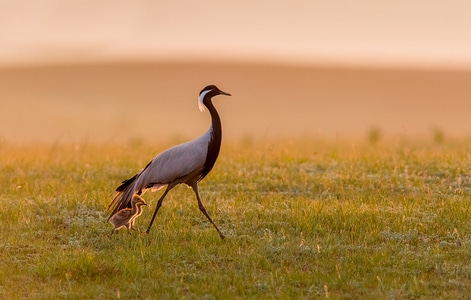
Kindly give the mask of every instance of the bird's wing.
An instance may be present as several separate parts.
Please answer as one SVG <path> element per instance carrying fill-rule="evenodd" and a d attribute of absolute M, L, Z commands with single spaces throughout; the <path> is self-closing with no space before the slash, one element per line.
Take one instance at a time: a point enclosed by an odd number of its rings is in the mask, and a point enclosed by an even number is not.
<path fill-rule="evenodd" d="M 206 160 L 208 149 L 208 145 L 212 135 L 211 129 L 198 138 L 183 144 L 175 146 L 164 151 L 158 155 L 140 172 L 128 180 L 125 180 L 121 186 L 117 188 L 117 194 L 106 210 L 110 212 L 110 218 L 121 209 L 127 207 L 131 207 L 131 199 L 133 194 L 139 191 L 144 191 L 150 187 L 161 186 L 173 183 L 183 183 L 184 181 L 178 181 L 184 178 L 188 179 L 187 176 L 197 176 L 203 171 Z"/>
<path fill-rule="evenodd" d="M 198 172 L 203 169 L 206 159 L 208 148 L 210 133 L 206 133 L 198 138 L 189 142 L 175 146 L 164 151 L 155 157 L 143 171 L 139 175 L 137 179 L 136 186 L 139 189 L 144 189 L 155 184 L 168 184 L 173 182 L 179 178 L 185 177 L 191 173 Z"/>

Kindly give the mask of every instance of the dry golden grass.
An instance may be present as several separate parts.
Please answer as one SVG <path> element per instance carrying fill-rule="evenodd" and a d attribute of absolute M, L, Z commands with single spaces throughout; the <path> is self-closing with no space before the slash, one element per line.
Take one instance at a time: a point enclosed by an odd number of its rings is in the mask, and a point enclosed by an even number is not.
<path fill-rule="evenodd" d="M 167 146 L 133 142 L 119 145 L 84 143 L 73 145 L 18 146 L 3 144 L 0 148 L 0 204 L 2 208 L 0 212 L 0 298 L 11 299 L 36 298 L 227 298 L 310 298 L 317 297 L 345 298 L 457 298 L 471 293 L 471 266 L 469 259 L 471 236 L 469 193 L 471 189 L 469 177 L 471 149 L 467 140 L 437 144 L 432 142 L 331 142 L 305 139 L 282 143 L 263 143 L 251 141 L 224 143 L 220 158 L 213 171 L 199 186 L 206 208 L 227 238 L 223 242 L 198 209 L 192 191 L 180 186 L 171 191 L 159 213 L 151 233 L 130 235 L 122 231 L 109 238 L 110 227 L 103 213 L 120 181 L 135 173 L 156 153 Z M 152 210 L 147 208 L 135 224 L 143 229 L 149 223 Z M 148 193 L 143 196 L 153 209 L 158 195 Z"/>

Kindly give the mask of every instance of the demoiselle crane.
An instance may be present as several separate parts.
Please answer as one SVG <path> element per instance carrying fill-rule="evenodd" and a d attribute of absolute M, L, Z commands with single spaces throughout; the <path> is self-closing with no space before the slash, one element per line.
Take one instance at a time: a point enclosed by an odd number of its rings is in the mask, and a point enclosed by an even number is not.
<path fill-rule="evenodd" d="M 143 198 L 136 194 L 133 194 L 131 201 L 131 208 L 125 208 L 118 211 L 113 215 L 109 218 L 109 222 L 114 226 L 110 234 L 110 236 L 117 230 L 125 226 L 129 230 L 134 229 L 135 219 L 142 214 L 142 206 L 148 206 Z"/>
<path fill-rule="evenodd" d="M 146 232 L 149 233 L 157 213 L 167 193 L 178 184 L 185 184 L 193 189 L 197 200 L 199 209 L 206 217 L 218 232 L 221 239 L 224 239 L 224 236 L 208 214 L 200 198 L 198 190 L 198 182 L 202 180 L 212 169 L 217 159 L 220 149 L 222 137 L 222 129 L 220 117 L 212 102 L 212 97 L 219 95 L 231 96 L 230 94 L 222 91 L 214 85 L 208 85 L 201 90 L 198 100 L 199 109 L 203 112 L 207 107 L 211 117 L 211 125 L 208 131 L 199 137 L 193 140 L 170 148 L 162 152 L 149 162 L 144 169 L 132 177 L 123 181 L 121 185 L 116 189 L 117 193 L 115 197 L 108 207 L 108 211 L 111 219 L 118 212 L 123 209 L 131 206 L 132 195 L 136 193 L 139 195 L 143 194 L 146 190 L 156 191 L 166 186 L 165 191 L 159 199 L 151 220 Z"/>

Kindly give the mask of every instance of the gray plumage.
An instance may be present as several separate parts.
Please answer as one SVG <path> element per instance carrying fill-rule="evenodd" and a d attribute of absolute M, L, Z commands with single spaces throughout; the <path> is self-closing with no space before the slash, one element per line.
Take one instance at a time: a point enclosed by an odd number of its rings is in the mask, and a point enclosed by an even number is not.
<path fill-rule="evenodd" d="M 108 207 L 108 211 L 110 211 L 110 218 L 120 210 L 130 206 L 130 201 L 134 193 L 140 195 L 150 189 L 154 191 L 167 186 L 166 190 L 158 201 L 154 214 L 147 230 L 149 232 L 157 212 L 160 207 L 165 196 L 172 188 L 179 184 L 183 183 L 193 188 L 197 199 L 199 208 L 212 224 L 218 232 L 222 240 L 224 236 L 217 227 L 209 216 L 200 200 L 197 183 L 206 176 L 213 167 L 219 153 L 222 136 L 222 129 L 219 116 L 215 108 L 212 103 L 211 98 L 217 95 L 231 95 L 220 90 L 214 85 L 206 86 L 200 93 L 199 102 L 200 109 L 203 110 L 205 106 L 209 111 L 211 115 L 211 125 L 208 131 L 199 137 L 193 140 L 170 148 L 160 153 L 152 160 L 148 164 L 141 172 L 126 180 L 116 189 L 117 193 L 115 197 Z"/>

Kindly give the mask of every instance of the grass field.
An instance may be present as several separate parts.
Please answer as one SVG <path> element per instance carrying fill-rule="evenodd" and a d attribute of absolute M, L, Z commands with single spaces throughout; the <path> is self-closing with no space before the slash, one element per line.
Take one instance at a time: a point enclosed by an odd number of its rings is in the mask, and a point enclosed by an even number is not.
<path fill-rule="evenodd" d="M 102 145 L 98 144 L 17 146 L 5 143 L 0 146 L 0 299 L 93 299 L 163 299 L 186 298 L 192 299 L 275 298 L 287 299 L 330 298 L 465 298 L 471 294 L 471 228 L 470 173 L 471 145 L 468 141 L 416 142 L 401 141 L 357 142 L 335 142 L 300 140 L 287 143 L 266 142 L 262 144 L 248 139 L 244 142 L 224 142 L 220 158 L 213 171 L 200 185 L 200 192 L 208 212 L 227 238 L 223 242 L 201 213 L 191 190 L 180 185 L 168 195 L 149 235 L 119 231 L 109 238 L 111 227 L 106 221 L 104 209 L 114 195 L 114 188 L 124 179 L 134 174 L 168 144 L 154 145 L 134 141 L 124 145 Z M 158 194 L 148 193 L 143 196 L 150 206 L 135 223 L 142 231 L 148 225 Z"/>

